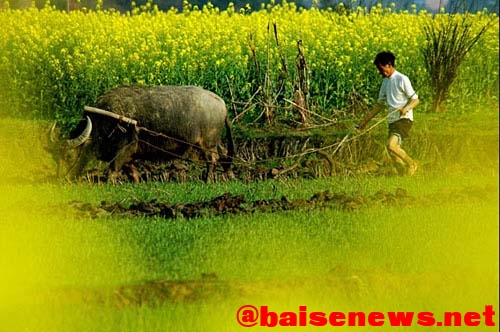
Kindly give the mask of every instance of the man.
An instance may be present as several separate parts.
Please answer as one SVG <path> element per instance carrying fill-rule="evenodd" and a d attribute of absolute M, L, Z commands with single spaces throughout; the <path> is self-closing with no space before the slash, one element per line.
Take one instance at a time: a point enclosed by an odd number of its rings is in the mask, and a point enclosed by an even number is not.
<path fill-rule="evenodd" d="M 371 111 L 361 122 L 356 128 L 363 129 L 371 119 L 386 107 L 388 111 L 389 135 L 387 147 L 390 155 L 394 161 L 405 166 L 408 175 L 414 175 L 417 169 L 417 163 L 402 149 L 401 144 L 403 140 L 407 138 L 413 123 L 413 110 L 419 103 L 418 97 L 411 84 L 409 78 L 395 69 L 395 55 L 390 52 L 382 52 L 377 54 L 374 62 L 380 74 L 384 77 L 380 88 L 378 101 Z"/>

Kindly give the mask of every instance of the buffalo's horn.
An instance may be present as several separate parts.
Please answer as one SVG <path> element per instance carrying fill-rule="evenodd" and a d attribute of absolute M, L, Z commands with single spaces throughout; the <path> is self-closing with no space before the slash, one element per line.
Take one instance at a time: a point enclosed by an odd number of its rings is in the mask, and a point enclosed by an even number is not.
<path fill-rule="evenodd" d="M 68 147 L 69 146 L 75 148 L 86 142 L 89 138 L 92 130 L 92 124 L 91 120 L 87 115 L 86 118 L 87 123 L 85 128 L 79 136 L 73 139 L 67 140 Z"/>

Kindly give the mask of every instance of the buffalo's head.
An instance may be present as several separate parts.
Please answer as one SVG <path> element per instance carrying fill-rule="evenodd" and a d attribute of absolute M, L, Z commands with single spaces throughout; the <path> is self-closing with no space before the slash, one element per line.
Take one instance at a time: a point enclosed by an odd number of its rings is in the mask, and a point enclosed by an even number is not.
<path fill-rule="evenodd" d="M 51 155 L 56 164 L 56 174 L 58 178 L 65 177 L 70 174 L 75 165 L 78 161 L 79 151 L 79 147 L 83 146 L 89 139 L 92 132 L 92 122 L 87 115 L 74 130 L 70 133 L 69 138 L 64 138 L 61 134 L 55 122 L 51 127 L 48 133 L 48 141 L 47 150 Z"/>

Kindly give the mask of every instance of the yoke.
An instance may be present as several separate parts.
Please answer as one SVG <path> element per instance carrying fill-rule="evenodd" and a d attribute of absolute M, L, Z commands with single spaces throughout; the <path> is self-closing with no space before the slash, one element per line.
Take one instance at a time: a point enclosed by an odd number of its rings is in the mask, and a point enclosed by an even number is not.
<path fill-rule="evenodd" d="M 111 112 L 101 109 L 89 106 L 84 106 L 84 110 L 89 112 L 98 114 L 108 116 L 123 122 L 137 126 L 138 121 L 112 112 Z"/>

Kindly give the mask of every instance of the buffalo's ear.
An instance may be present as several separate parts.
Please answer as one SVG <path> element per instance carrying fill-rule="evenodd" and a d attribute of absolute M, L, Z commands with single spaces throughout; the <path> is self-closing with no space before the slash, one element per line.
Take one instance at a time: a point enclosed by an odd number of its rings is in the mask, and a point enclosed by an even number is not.
<path fill-rule="evenodd" d="M 48 140 L 49 144 L 52 143 L 57 143 L 59 139 L 59 137 L 56 137 L 56 135 L 59 136 L 56 132 L 57 122 L 54 122 L 52 126 L 50 128 L 48 132 Z"/>
<path fill-rule="evenodd" d="M 61 146 L 61 141 L 60 132 L 58 128 L 57 127 L 57 122 L 54 122 L 51 126 L 47 132 L 47 145 L 43 149 L 53 155 L 58 153 L 59 150 Z"/>

